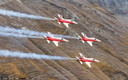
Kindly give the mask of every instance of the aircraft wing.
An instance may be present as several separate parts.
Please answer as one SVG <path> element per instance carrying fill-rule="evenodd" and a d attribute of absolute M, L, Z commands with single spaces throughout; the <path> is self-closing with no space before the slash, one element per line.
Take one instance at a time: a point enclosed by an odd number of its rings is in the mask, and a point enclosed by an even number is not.
<path fill-rule="evenodd" d="M 91 67 L 91 62 L 84 62 L 90 67 Z"/>
<path fill-rule="evenodd" d="M 94 42 L 88 41 L 87 42 L 90 46 L 94 46 L 91 44 Z"/>
<path fill-rule="evenodd" d="M 68 28 L 69 28 L 68 23 L 62 23 Z"/>
<path fill-rule="evenodd" d="M 53 41 L 53 42 L 57 47 L 59 42 L 58 41 Z"/>

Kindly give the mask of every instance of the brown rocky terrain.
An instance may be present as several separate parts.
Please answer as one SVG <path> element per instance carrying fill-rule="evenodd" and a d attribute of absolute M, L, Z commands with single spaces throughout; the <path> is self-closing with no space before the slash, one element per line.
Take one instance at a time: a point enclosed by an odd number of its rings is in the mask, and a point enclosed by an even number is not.
<path fill-rule="evenodd" d="M 128 27 L 118 20 L 115 16 L 108 12 L 98 5 L 92 4 L 86 0 L 0 0 L 0 9 L 11 10 L 19 12 L 25 13 L 47 17 L 52 18 L 57 17 L 58 13 L 63 15 L 65 19 L 66 18 L 75 18 L 73 19 L 79 23 L 77 24 L 68 25 L 71 27 L 68 29 L 63 25 L 58 25 L 57 21 L 43 20 L 39 20 L 6 16 L 0 15 L 0 26 L 7 26 L 17 28 L 27 27 L 29 30 L 33 30 L 43 32 L 50 32 L 56 34 L 62 34 L 72 36 L 78 36 L 78 33 L 81 37 L 81 32 L 85 33 L 90 37 L 94 37 L 99 39 L 103 42 L 99 43 L 94 43 L 92 47 L 86 43 L 84 44 L 80 41 L 76 39 L 68 39 L 71 41 L 68 43 L 59 43 L 60 48 L 51 43 L 49 45 L 46 40 L 40 39 L 20 38 L 6 37 L 0 37 L 0 49 L 14 51 L 28 52 L 41 54 L 62 56 L 74 58 L 75 56 L 79 56 L 78 54 L 79 52 L 83 53 L 87 57 L 92 57 L 101 61 L 98 63 L 92 63 L 92 68 L 90 68 L 85 64 L 82 65 L 78 62 L 74 60 L 67 60 L 61 61 L 47 60 L 25 59 L 14 58 L 8 57 L 0 57 L 0 78 L 10 79 L 11 80 L 15 78 L 23 80 L 28 80 L 26 79 L 35 80 L 128 80 Z"/>
<path fill-rule="evenodd" d="M 99 6 L 106 10 L 108 12 L 115 16 L 119 21 L 126 25 L 128 25 L 127 20 L 128 22 L 128 7 L 127 9 L 128 4 L 128 0 L 88 0 L 90 3 L 96 6 Z"/>
<path fill-rule="evenodd" d="M 102 7 L 107 11 L 113 14 L 117 14 L 124 15 L 125 14 L 126 15 L 128 11 L 127 7 L 128 5 L 128 0 L 87 0 L 92 4 L 98 5 Z"/>

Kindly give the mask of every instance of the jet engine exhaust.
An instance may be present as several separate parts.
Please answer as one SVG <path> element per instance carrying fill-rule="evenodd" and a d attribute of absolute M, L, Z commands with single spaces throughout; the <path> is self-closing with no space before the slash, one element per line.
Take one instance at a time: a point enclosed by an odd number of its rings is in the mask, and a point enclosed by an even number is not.
<path fill-rule="evenodd" d="M 42 36 L 42 38 L 45 34 L 45 36 L 49 36 L 49 34 L 44 32 L 41 32 L 30 30 L 16 29 L 17 28 L 4 27 L 0 26 L 0 32 L 5 32 L 12 33 L 25 35 L 34 36 Z M 56 37 L 69 38 L 78 39 L 76 37 L 64 35 L 55 34 L 51 34 Z"/>
<path fill-rule="evenodd" d="M 34 53 L 26 53 L 18 51 L 14 51 L 4 50 L 0 50 L 0 56 L 7 57 L 15 57 L 23 59 L 23 58 L 36 59 L 50 60 L 63 60 L 74 59 L 76 58 L 71 58 L 58 56 L 45 55 Z"/>
<path fill-rule="evenodd" d="M 11 11 L 8 10 L 0 9 L 0 13 L 1 15 L 12 16 L 23 18 L 37 19 L 40 20 L 56 20 L 52 18 L 50 18 L 39 16 L 34 15 L 30 14 L 23 13 L 17 12 L 10 10 Z"/>

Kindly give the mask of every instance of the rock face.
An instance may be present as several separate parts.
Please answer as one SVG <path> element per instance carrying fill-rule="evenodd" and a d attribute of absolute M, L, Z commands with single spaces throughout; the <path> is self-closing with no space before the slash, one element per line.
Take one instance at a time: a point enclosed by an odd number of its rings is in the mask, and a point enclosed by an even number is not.
<path fill-rule="evenodd" d="M 115 14 L 126 15 L 128 12 L 128 7 L 127 9 L 128 4 L 128 0 L 87 0 L 91 3 L 94 4 L 98 4 L 99 5 L 109 12 L 113 13 L 113 14 L 117 13 Z"/>
<path fill-rule="evenodd" d="M 90 68 L 85 64 L 82 65 L 78 62 L 74 60 L 66 60 L 62 61 L 46 60 L 24 59 L 15 58 L 7 57 L 0 57 L 0 74 L 1 72 L 0 78 L 18 78 L 26 80 L 28 79 L 33 80 L 128 80 L 128 44 L 128 27 L 123 24 L 113 15 L 106 11 L 107 7 L 106 6 L 105 11 L 102 7 L 92 4 L 86 0 L 0 0 L 3 1 L 3 5 L 1 1 L 0 9 L 11 10 L 15 11 L 29 14 L 38 15 L 51 18 L 57 17 L 57 14 L 62 14 L 64 18 L 73 18 L 79 24 L 69 25 L 71 27 L 68 29 L 63 25 L 59 25 L 56 21 L 44 20 L 36 20 L 32 19 L 22 18 L 7 16 L 0 15 L 0 26 L 7 26 L 17 28 L 21 28 L 25 27 L 30 30 L 33 30 L 43 32 L 50 32 L 56 34 L 60 34 L 72 36 L 78 36 L 78 33 L 81 37 L 81 32 L 85 33 L 90 37 L 94 37 L 99 39 L 103 42 L 99 43 L 94 43 L 92 47 L 85 42 L 85 45 L 80 41 L 76 39 L 69 39 L 70 43 L 59 43 L 59 47 L 56 47 L 53 43 L 47 44 L 46 40 L 40 39 L 21 38 L 5 37 L 0 37 L 0 49 L 14 51 L 28 52 L 42 54 L 69 57 L 73 58 L 78 55 L 79 52 L 83 53 L 87 57 L 93 57 L 101 61 L 98 63 L 92 63 L 92 68 Z M 127 0 L 121 1 L 125 3 Z M 117 6 L 117 4 L 113 4 Z"/>
<path fill-rule="evenodd" d="M 128 4 L 128 0 L 86 0 L 89 1 L 92 5 L 97 6 L 99 6 L 103 8 L 105 10 L 111 14 L 115 16 L 115 18 L 119 20 L 122 24 L 124 24 L 128 26 L 128 22 L 127 24 L 128 20 L 128 7 L 127 9 Z"/>

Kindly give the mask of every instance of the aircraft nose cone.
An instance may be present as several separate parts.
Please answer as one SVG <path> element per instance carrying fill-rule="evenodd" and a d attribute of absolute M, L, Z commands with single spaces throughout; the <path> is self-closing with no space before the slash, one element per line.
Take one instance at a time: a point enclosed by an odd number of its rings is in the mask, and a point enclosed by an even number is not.
<path fill-rule="evenodd" d="M 73 23 L 77 24 L 79 23 L 75 22 Z"/>
<path fill-rule="evenodd" d="M 96 41 L 101 42 L 101 40 L 97 39 L 96 40 Z"/>
<path fill-rule="evenodd" d="M 64 39 L 62 39 L 66 42 L 70 42 L 68 40 Z"/>
<path fill-rule="evenodd" d="M 71 21 L 75 24 L 79 24 L 77 22 L 73 21 Z"/>
<path fill-rule="evenodd" d="M 99 60 L 95 60 L 97 62 L 101 62 Z"/>

